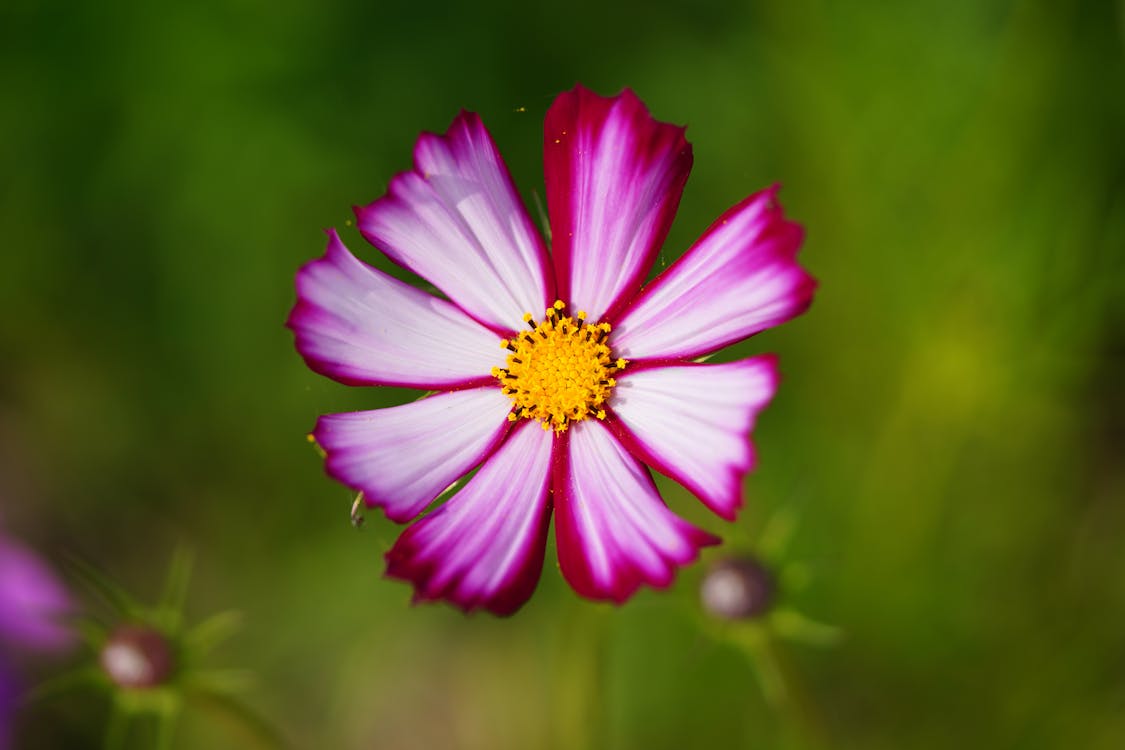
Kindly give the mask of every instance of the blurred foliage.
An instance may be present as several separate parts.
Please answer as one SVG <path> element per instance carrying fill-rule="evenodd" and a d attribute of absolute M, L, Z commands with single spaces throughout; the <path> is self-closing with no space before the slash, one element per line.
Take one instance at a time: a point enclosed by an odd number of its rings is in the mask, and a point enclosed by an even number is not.
<path fill-rule="evenodd" d="M 147 606 L 88 563 L 72 558 L 68 565 L 86 600 L 73 624 L 86 646 L 74 669 L 57 674 L 35 686 L 23 699 L 26 706 L 52 701 L 84 699 L 83 693 L 100 694 L 109 710 L 101 746 L 106 750 L 121 750 L 131 746 L 163 750 L 174 747 L 177 727 L 184 709 L 209 712 L 234 724 L 239 733 L 241 748 L 285 748 L 285 741 L 273 726 L 246 707 L 240 697 L 250 689 L 251 677 L 241 670 L 207 667 L 208 654 L 239 630 L 241 617 L 234 609 L 217 613 L 190 627 L 183 619 L 194 556 L 182 547 L 174 552 L 157 604 Z"/>
<path fill-rule="evenodd" d="M 686 2 L 529 4 L 177 2 L 7 2 L 0 9 L 0 229 L 4 245 L 0 285 L 0 501 L 6 524 L 46 552 L 84 557 L 133 590 L 156 591 L 169 550 L 182 541 L 199 551 L 189 616 L 237 608 L 246 628 L 223 649 L 260 678 L 251 702 L 300 747 L 477 748 L 596 747 L 1119 748 L 1125 745 L 1125 450 L 1125 83 L 1122 6 L 1101 2 Z M 541 118 L 554 95 L 580 81 L 604 94 L 632 86 L 661 120 L 688 123 L 697 163 L 661 261 L 672 260 L 728 205 L 776 180 L 786 208 L 809 229 L 803 257 L 823 285 L 808 315 L 724 353 L 780 352 L 785 383 L 755 433 L 762 464 L 748 482 L 749 506 L 733 527 L 711 518 L 678 487 L 662 482 L 673 508 L 740 545 L 755 537 L 772 511 L 792 505 L 802 518 L 792 554 L 817 568 L 799 609 L 847 634 L 835 649 L 785 648 L 803 697 L 794 711 L 771 710 L 741 655 L 702 636 L 695 625 L 700 565 L 684 571 L 671 593 L 643 593 L 620 610 L 578 601 L 549 563 L 535 598 L 515 619 L 467 618 L 447 607 L 410 608 L 408 587 L 381 579 L 381 557 L 398 530 L 379 516 L 358 532 L 349 525 L 350 493 L 326 479 L 304 436 L 318 414 L 402 402 L 407 392 L 343 388 L 306 370 L 283 327 L 296 268 L 322 251 L 321 227 L 347 228 L 351 205 L 379 197 L 394 172 L 407 168 L 417 132 L 443 129 L 461 106 L 483 114 L 527 199 L 541 190 Z M 104 705 L 77 699 L 36 707 L 23 718 L 26 747 L 94 747 L 107 719 Z M 224 726 L 185 721 L 179 747 L 235 748 Z M 348 227 L 344 239 L 370 263 L 377 255 Z"/>

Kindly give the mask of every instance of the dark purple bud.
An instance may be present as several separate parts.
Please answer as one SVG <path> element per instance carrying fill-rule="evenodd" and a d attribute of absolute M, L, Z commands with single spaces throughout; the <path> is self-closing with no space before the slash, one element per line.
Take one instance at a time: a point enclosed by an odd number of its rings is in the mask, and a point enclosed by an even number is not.
<path fill-rule="evenodd" d="M 172 646 L 164 635 L 151 627 L 140 625 L 123 625 L 114 630 L 101 650 L 99 658 L 102 669 L 114 684 L 125 689 L 148 689 L 164 684 L 172 674 L 175 664 Z"/>
<path fill-rule="evenodd" d="M 706 574 L 701 585 L 701 599 L 703 607 L 709 612 L 719 618 L 734 620 L 755 618 L 765 613 L 773 605 L 776 589 L 774 577 L 770 571 L 754 558 L 743 557 L 725 559 L 715 564 Z"/>

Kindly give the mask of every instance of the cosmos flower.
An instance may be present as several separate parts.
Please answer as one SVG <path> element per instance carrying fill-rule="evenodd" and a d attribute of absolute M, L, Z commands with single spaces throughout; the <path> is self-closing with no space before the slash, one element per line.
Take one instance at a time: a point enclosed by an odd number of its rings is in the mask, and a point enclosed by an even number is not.
<path fill-rule="evenodd" d="M 11 727 L 21 696 L 21 686 L 10 657 L 20 657 L 29 652 L 56 652 L 69 645 L 73 637 L 60 621 L 71 609 L 70 598 L 66 590 L 41 560 L 27 548 L 0 533 L 0 750 L 8 749 L 11 738 Z"/>
<path fill-rule="evenodd" d="M 61 620 L 71 609 L 71 601 L 68 593 L 55 576 L 35 554 L 19 543 L 0 534 L 0 647 L 9 650 L 57 651 L 69 645 L 72 636 Z"/>
<path fill-rule="evenodd" d="M 794 260 L 804 233 L 784 217 L 773 187 L 751 196 L 724 213 L 685 254 L 650 283 L 642 285 L 670 227 L 693 159 L 682 128 L 655 121 L 631 90 L 606 99 L 579 87 L 556 98 L 546 116 L 544 141 L 550 252 L 523 206 L 504 162 L 478 115 L 462 111 L 444 136 L 423 133 L 414 150 L 414 170 L 395 176 L 385 196 L 356 211 L 359 230 L 388 259 L 430 282 L 443 296 L 429 294 L 358 261 L 331 231 L 326 254 L 302 267 L 297 276 L 297 302 L 288 320 L 298 350 L 312 370 L 347 384 L 401 386 L 437 392 L 412 403 L 379 410 L 321 416 L 313 435 L 326 454 L 326 471 L 400 524 L 418 518 L 453 482 L 480 467 L 454 496 L 406 529 L 387 555 L 388 576 L 413 582 L 416 600 L 446 600 L 464 609 L 511 614 L 530 597 L 540 576 L 552 511 L 561 573 L 584 597 L 624 602 L 643 584 L 665 588 L 677 570 L 719 539 L 672 514 L 658 494 L 649 467 L 681 483 L 719 516 L 732 520 L 742 503 L 742 479 L 755 463 L 748 433 L 777 386 L 776 359 L 762 356 L 721 364 L 703 364 L 698 359 L 797 315 L 809 305 L 816 282 Z"/>

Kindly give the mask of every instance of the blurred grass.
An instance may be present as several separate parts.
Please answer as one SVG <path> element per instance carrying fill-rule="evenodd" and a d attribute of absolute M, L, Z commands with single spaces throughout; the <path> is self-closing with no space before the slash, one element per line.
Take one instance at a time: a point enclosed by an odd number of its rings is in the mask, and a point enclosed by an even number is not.
<path fill-rule="evenodd" d="M 0 230 L 5 248 L 0 283 L 0 497 L 5 523 L 49 551 L 76 551 L 144 595 L 156 591 L 169 550 L 182 539 L 200 552 L 191 610 L 242 609 L 248 626 L 222 657 L 260 676 L 253 701 L 302 747 L 924 747 L 1119 748 L 1125 740 L 1125 606 L 1123 426 L 1125 189 L 1122 6 L 1108 3 L 678 3 L 461 6 L 220 2 L 169 4 L 12 1 L 0 9 Z M 541 122 L 553 95 L 579 81 L 606 94 L 631 85 L 660 119 L 688 123 L 697 163 L 661 261 L 670 262 L 728 205 L 776 180 L 788 212 L 809 229 L 804 259 L 823 284 L 809 315 L 724 354 L 779 351 L 786 380 L 756 433 L 762 465 L 749 481 L 749 506 L 736 526 L 726 528 L 665 482 L 671 505 L 744 548 L 773 508 L 793 504 L 802 518 L 795 553 L 819 573 L 799 605 L 849 634 L 833 651 L 788 650 L 810 709 L 796 716 L 768 708 L 742 655 L 709 641 L 692 625 L 698 567 L 685 571 L 671 594 L 645 593 L 619 611 L 578 602 L 549 563 L 537 597 L 512 621 L 465 617 L 442 607 L 407 608 L 408 588 L 381 579 L 381 556 L 398 531 L 380 517 L 357 533 L 348 526 L 349 493 L 327 480 L 303 437 L 319 413 L 394 404 L 406 393 L 342 388 L 307 371 L 283 328 L 296 267 L 322 252 L 321 227 L 336 226 L 369 263 L 376 255 L 347 224 L 351 205 L 373 200 L 408 162 L 417 132 L 443 129 L 461 106 L 482 112 L 526 197 L 541 191 Z M 100 735 L 100 712 L 78 698 L 32 711 L 25 728 L 31 747 L 76 746 Z M 186 716 L 182 747 L 241 747 L 238 737 L 204 713 Z"/>

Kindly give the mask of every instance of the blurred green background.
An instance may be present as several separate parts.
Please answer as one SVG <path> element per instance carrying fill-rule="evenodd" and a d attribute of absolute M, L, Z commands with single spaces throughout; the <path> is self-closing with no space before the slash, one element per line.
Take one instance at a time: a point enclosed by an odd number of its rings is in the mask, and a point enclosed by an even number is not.
<path fill-rule="evenodd" d="M 257 678 L 246 700 L 300 748 L 950 748 L 1125 748 L 1125 90 L 1122 5 L 1093 2 L 699 2 L 508 4 L 199 2 L 188 4 L 7 0 L 0 11 L 0 303 L 0 499 L 6 527 L 55 559 L 77 553 L 144 598 L 155 598 L 174 546 L 186 542 L 198 555 L 188 613 L 240 609 L 246 626 L 212 661 L 250 670 Z M 348 224 L 352 205 L 379 197 L 423 130 L 443 130 L 461 107 L 482 113 L 527 199 L 542 193 L 541 120 L 554 95 L 579 81 L 605 95 L 632 86 L 660 120 L 686 124 L 697 162 L 661 262 L 673 260 L 723 209 L 776 180 L 785 208 L 809 230 L 802 258 L 822 284 L 808 315 L 723 353 L 780 352 L 785 383 L 756 430 L 761 466 L 748 480 L 748 506 L 734 526 L 710 517 L 680 488 L 662 481 L 672 507 L 728 539 L 664 593 L 643 592 L 622 609 L 586 603 L 570 593 L 551 560 L 535 598 L 512 620 L 465 616 L 445 606 L 409 607 L 409 587 L 382 579 L 382 556 L 399 530 L 375 513 L 359 532 L 349 525 L 350 493 L 326 478 L 305 437 L 318 414 L 402 402 L 407 392 L 344 388 L 307 370 L 284 327 L 297 266 L 321 253 L 330 226 L 368 263 L 377 255 Z M 757 662 L 698 611 L 696 590 L 705 564 L 731 552 L 751 552 L 765 522 L 780 509 L 800 522 L 787 558 L 804 563 L 812 584 L 782 592 L 788 605 L 845 633 L 831 649 L 777 643 L 791 698 L 773 705 L 762 696 Z M 105 699 L 81 692 L 33 707 L 23 724 L 25 748 L 96 747 L 105 725 Z M 180 748 L 252 747 L 247 738 L 203 709 L 187 710 L 178 740 Z"/>

